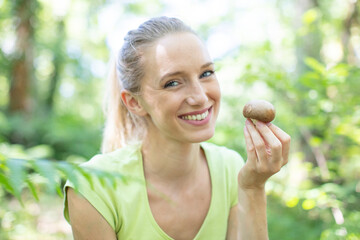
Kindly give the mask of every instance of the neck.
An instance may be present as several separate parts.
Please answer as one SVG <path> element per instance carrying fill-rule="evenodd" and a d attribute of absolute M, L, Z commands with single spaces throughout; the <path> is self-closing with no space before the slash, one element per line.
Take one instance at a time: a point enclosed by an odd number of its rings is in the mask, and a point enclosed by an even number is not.
<path fill-rule="evenodd" d="M 202 151 L 199 143 L 183 143 L 167 139 L 159 138 L 150 138 L 150 136 L 146 136 L 143 142 L 142 149 L 145 176 L 154 179 L 176 182 L 191 178 L 196 176 L 197 171 L 202 163 L 202 159 L 204 159 Z"/>

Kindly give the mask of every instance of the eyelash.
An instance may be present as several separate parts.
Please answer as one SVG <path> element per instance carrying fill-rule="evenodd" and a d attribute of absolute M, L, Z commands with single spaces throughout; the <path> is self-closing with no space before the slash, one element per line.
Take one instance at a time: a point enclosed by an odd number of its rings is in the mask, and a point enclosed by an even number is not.
<path fill-rule="evenodd" d="M 168 82 L 164 85 L 164 88 L 173 87 L 178 85 L 178 83 L 177 81 L 173 80 L 172 80 Z M 177 85 L 173 85 L 175 82 Z"/>
<path fill-rule="evenodd" d="M 164 88 L 174 87 L 178 85 L 180 83 L 176 82 L 178 81 L 172 80 L 168 82 L 164 85 Z M 209 77 L 215 73 L 215 72 L 211 70 L 207 70 L 209 71 L 206 71 L 200 75 L 200 78 L 204 78 Z M 203 76 L 207 73 L 209 73 L 209 75 L 205 76 Z M 177 85 L 172 85 L 175 84 Z"/>
<path fill-rule="evenodd" d="M 214 74 L 214 71 L 210 70 L 206 71 L 205 72 L 201 74 L 200 78 L 205 77 L 209 77 Z M 211 73 L 207 76 L 204 76 L 205 73 Z"/>

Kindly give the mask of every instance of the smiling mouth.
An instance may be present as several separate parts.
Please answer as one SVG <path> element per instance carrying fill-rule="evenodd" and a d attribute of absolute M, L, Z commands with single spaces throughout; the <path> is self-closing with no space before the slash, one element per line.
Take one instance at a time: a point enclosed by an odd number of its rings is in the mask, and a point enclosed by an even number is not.
<path fill-rule="evenodd" d="M 190 114 L 179 116 L 181 119 L 186 120 L 201 121 L 207 118 L 212 107 L 209 108 L 205 110 L 205 112 L 200 113 L 196 113 Z"/>

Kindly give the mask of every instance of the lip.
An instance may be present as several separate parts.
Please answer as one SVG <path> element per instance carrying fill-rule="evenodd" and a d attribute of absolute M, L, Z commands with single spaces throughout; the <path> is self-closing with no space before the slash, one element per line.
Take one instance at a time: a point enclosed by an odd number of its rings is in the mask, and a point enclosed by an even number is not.
<path fill-rule="evenodd" d="M 193 115 L 202 114 L 206 112 L 207 111 L 211 112 L 210 111 L 210 109 L 213 107 L 211 106 L 202 110 L 190 112 L 184 114 L 178 115 L 180 116 L 177 116 L 181 118 L 182 116 Z"/>
<path fill-rule="evenodd" d="M 195 126 L 199 126 L 206 125 L 210 120 L 212 116 L 212 106 L 203 110 L 191 112 L 184 114 L 180 115 L 179 118 L 180 119 L 186 123 Z M 183 116 L 190 115 L 202 114 L 206 112 L 206 111 L 210 111 L 209 112 L 208 116 L 204 119 L 199 121 L 200 120 L 190 120 L 180 118 Z"/>

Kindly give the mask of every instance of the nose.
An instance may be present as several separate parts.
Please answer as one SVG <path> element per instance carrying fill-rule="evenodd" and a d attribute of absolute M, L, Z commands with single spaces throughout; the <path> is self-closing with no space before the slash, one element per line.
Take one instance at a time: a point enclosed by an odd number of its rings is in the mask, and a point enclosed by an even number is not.
<path fill-rule="evenodd" d="M 197 81 L 197 82 L 190 85 L 189 84 L 188 92 L 187 103 L 190 105 L 203 105 L 208 101 L 208 97 L 204 88 L 201 83 Z"/>

